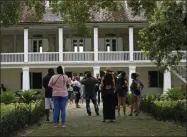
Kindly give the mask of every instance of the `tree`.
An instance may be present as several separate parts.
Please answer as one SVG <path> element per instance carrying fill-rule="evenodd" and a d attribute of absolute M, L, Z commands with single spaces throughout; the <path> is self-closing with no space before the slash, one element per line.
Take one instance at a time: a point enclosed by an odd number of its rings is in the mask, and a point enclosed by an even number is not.
<path fill-rule="evenodd" d="M 180 48 L 185 46 L 187 39 L 187 33 L 185 27 L 183 23 L 184 16 L 183 12 L 184 10 L 184 6 L 182 2 L 170 1 L 165 0 L 161 4 L 160 2 L 160 6 L 155 7 L 151 14 L 150 16 L 149 14 L 148 26 L 139 32 L 140 36 L 140 39 L 138 43 L 140 48 L 144 51 L 149 58 L 159 67 L 164 70 L 174 66 L 179 65 L 178 64 L 182 58 L 183 54 L 179 51 L 182 49 Z"/>
<path fill-rule="evenodd" d="M 21 21 L 37 21 L 43 17 L 43 13 L 45 12 L 44 8 L 45 8 L 44 4 L 45 6 L 44 0 L 1 0 L 0 3 L 0 24 L 3 26 L 7 27 L 10 25 L 14 25 L 20 22 Z"/>
<path fill-rule="evenodd" d="M 122 17 L 126 17 L 125 14 L 124 5 L 124 1 L 106 0 L 52 0 L 52 6 L 53 12 L 57 14 L 58 16 L 59 14 L 63 17 L 64 23 L 65 23 L 69 24 L 70 28 L 75 32 L 80 35 L 84 35 L 85 33 L 87 36 L 87 32 L 89 32 L 89 30 L 86 26 L 85 23 L 89 22 L 94 20 L 95 16 L 94 14 L 102 11 L 106 11 L 106 13 L 112 12 L 113 13 L 120 12 L 118 15 L 121 13 L 124 13 Z"/>

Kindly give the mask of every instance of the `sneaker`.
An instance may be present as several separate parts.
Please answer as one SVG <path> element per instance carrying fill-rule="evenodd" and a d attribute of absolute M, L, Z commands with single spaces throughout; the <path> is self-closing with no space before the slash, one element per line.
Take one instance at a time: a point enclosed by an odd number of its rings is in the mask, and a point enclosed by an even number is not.
<path fill-rule="evenodd" d="M 133 116 L 132 113 L 127 116 Z"/>
<path fill-rule="evenodd" d="M 65 128 L 67 126 L 63 124 L 62 127 L 63 128 Z"/>
<path fill-rule="evenodd" d="M 110 120 L 110 122 L 115 122 L 115 120 Z"/>
<path fill-rule="evenodd" d="M 53 128 L 57 128 L 58 126 L 59 125 L 55 124 L 54 123 Z"/>

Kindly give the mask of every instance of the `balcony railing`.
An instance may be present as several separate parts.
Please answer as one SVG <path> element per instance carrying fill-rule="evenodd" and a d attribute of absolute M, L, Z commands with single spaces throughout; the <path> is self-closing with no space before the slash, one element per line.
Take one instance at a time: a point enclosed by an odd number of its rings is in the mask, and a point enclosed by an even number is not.
<path fill-rule="evenodd" d="M 63 60 L 66 61 L 94 61 L 94 52 L 64 52 L 63 55 Z"/>
<path fill-rule="evenodd" d="M 150 59 L 141 51 L 134 51 L 133 54 L 133 60 L 140 61 L 140 60 L 143 61 L 148 61 Z"/>
<path fill-rule="evenodd" d="M 107 52 L 99 51 L 98 54 L 98 61 L 103 62 L 103 61 L 112 62 L 125 62 L 129 61 L 130 57 L 129 51 L 123 51 Z M 94 52 L 63 52 L 63 61 L 66 62 L 94 62 Z M 29 52 L 28 55 L 28 62 L 36 63 L 39 62 L 59 62 L 59 52 L 51 52 L 35 53 Z M 23 63 L 24 61 L 24 53 L 1 53 L 1 63 Z M 136 61 L 150 61 L 148 57 L 141 51 L 134 51 L 133 54 L 133 60 Z M 182 60 L 182 61 L 186 61 L 186 51 L 180 51 L 184 53 Z"/>
<path fill-rule="evenodd" d="M 1 63 L 17 63 L 24 62 L 24 53 L 1 53 Z"/>
<path fill-rule="evenodd" d="M 57 52 L 45 52 L 41 53 L 28 53 L 28 61 L 31 62 L 54 62 L 59 61 L 59 53 Z"/>
<path fill-rule="evenodd" d="M 98 52 L 98 60 L 101 61 L 128 61 L 129 59 L 129 52 L 127 51 L 118 51 L 114 52 Z"/>

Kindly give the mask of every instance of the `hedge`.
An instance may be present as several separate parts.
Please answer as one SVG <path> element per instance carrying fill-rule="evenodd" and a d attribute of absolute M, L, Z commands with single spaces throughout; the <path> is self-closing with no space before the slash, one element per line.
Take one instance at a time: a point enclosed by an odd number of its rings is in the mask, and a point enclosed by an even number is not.
<path fill-rule="evenodd" d="M 187 112 L 186 101 L 174 101 L 170 100 L 160 101 L 154 100 L 156 99 L 149 96 L 145 96 L 141 102 L 141 110 L 147 113 L 149 113 L 154 116 L 157 120 L 169 121 L 173 121 L 181 123 L 186 123 L 187 121 Z"/>
<path fill-rule="evenodd" d="M 38 121 L 44 113 L 44 100 L 40 100 L 34 103 L 28 104 L 22 103 L 18 103 L 12 104 L 14 103 L 7 105 L 3 106 L 2 108 L 6 108 L 4 107 L 7 106 L 6 107 L 8 111 L 1 111 L 1 115 L 0 130 L 0 136 L 3 137 L 7 137 L 9 136 L 16 131 L 17 131 L 27 125 L 32 124 Z M 4 110 L 6 109 L 1 109 Z"/>

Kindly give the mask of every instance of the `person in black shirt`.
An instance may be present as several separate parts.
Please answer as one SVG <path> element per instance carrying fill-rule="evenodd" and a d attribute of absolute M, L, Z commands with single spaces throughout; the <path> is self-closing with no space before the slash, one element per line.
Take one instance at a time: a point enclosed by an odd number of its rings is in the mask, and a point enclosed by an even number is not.
<path fill-rule="evenodd" d="M 5 89 L 4 84 L 1 84 L 0 91 L 0 92 L 4 91 L 2 92 L 6 92 L 6 87 Z"/>
<path fill-rule="evenodd" d="M 90 103 L 90 99 L 91 99 L 94 105 L 95 111 L 97 116 L 98 114 L 99 116 L 99 110 L 96 98 L 96 91 L 95 87 L 97 86 L 95 86 L 98 81 L 97 80 L 97 79 L 91 76 L 91 73 L 88 73 L 85 78 L 84 78 L 79 82 L 85 86 L 85 90 L 86 106 L 87 112 L 90 117 L 91 115 Z"/>
<path fill-rule="evenodd" d="M 52 99 L 52 88 L 47 86 L 49 85 L 48 84 L 51 78 L 54 74 L 54 69 L 50 68 L 49 70 L 48 68 L 48 73 L 43 79 L 43 86 L 45 89 L 45 103 L 46 117 L 46 121 L 49 121 L 49 109 L 52 109 L 50 108 L 54 109 L 54 105 Z"/>
<path fill-rule="evenodd" d="M 100 79 L 98 74 L 96 78 L 97 80 L 98 81 L 96 85 L 96 90 L 98 97 L 98 105 L 100 105 L 100 96 L 101 92 L 99 88 L 99 87 L 101 83 L 101 77 Z"/>

